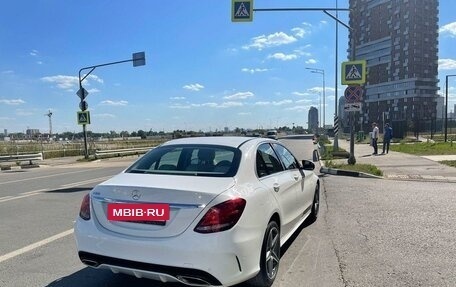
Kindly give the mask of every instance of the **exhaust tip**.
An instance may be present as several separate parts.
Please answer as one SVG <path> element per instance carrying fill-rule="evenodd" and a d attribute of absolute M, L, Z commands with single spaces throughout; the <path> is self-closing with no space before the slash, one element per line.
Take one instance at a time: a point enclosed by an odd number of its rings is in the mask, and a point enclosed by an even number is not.
<path fill-rule="evenodd" d="M 176 276 L 176 278 L 183 283 L 190 286 L 194 286 L 201 287 L 206 286 L 210 286 L 212 285 L 208 282 L 200 278 L 189 276 L 183 275 L 180 275 Z"/>
<path fill-rule="evenodd" d="M 99 265 L 100 264 L 96 261 L 88 259 L 81 259 L 82 263 L 83 263 L 91 267 L 98 267 Z"/>

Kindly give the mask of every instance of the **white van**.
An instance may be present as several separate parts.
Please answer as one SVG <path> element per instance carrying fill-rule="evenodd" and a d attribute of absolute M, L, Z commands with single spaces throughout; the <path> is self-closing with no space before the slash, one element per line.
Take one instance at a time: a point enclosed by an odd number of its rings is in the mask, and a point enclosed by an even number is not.
<path fill-rule="evenodd" d="M 267 138 L 276 139 L 278 139 L 278 134 L 276 130 L 271 130 L 267 132 L 266 135 Z"/>

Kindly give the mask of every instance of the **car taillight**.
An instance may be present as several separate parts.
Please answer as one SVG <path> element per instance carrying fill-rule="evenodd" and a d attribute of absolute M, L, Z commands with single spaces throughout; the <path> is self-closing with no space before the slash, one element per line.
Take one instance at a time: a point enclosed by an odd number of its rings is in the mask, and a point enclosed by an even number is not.
<path fill-rule="evenodd" d="M 83 199 L 81 205 L 79 215 L 82 219 L 87 220 L 91 219 L 90 218 L 90 195 L 88 194 L 86 194 Z"/>
<path fill-rule="evenodd" d="M 233 227 L 238 221 L 242 214 L 246 204 L 246 200 L 241 198 L 234 198 L 211 207 L 207 213 L 203 217 L 197 225 L 194 230 L 199 233 L 210 233 L 224 231 L 229 229 Z"/>

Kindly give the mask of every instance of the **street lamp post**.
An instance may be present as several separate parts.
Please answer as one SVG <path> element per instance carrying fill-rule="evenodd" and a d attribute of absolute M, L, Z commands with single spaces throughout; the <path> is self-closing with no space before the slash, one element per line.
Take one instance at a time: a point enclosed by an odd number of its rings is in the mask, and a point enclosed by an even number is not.
<path fill-rule="evenodd" d="M 324 131 L 325 123 L 325 112 L 326 108 L 325 99 L 326 98 L 325 93 L 325 71 L 324 69 L 312 68 L 305 68 L 311 71 L 313 73 L 321 74 L 323 79 L 323 110 L 323 129 Z"/>
<path fill-rule="evenodd" d="M 448 78 L 451 77 L 455 77 L 456 75 L 456 74 L 452 75 L 446 75 L 445 88 L 445 120 L 444 131 L 445 129 L 444 136 L 444 141 L 447 142 L 448 126 Z"/>
<path fill-rule="evenodd" d="M 81 110 L 84 111 L 86 110 L 88 106 L 86 102 L 85 103 L 85 98 L 89 93 L 83 89 L 82 82 L 98 67 L 106 66 L 128 62 L 133 62 L 133 67 L 145 65 L 145 54 L 143 51 L 138 53 L 133 53 L 132 59 L 102 64 L 81 68 L 79 71 L 79 89 L 78 93 L 77 93 L 81 100 L 80 105 Z M 87 143 L 87 137 L 86 124 L 83 124 L 84 148 L 84 155 L 86 160 L 89 157 Z M 81 78 L 81 71 L 90 69 L 90 71 Z"/>

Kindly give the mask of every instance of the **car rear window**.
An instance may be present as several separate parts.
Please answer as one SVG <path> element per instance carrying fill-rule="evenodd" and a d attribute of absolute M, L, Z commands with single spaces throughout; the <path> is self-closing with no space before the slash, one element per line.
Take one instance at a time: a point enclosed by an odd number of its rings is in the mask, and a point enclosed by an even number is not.
<path fill-rule="evenodd" d="M 165 146 L 157 147 L 146 154 L 126 171 L 128 173 L 139 173 L 166 174 L 195 176 L 230 177 L 235 175 L 238 169 L 241 156 L 240 150 L 235 148 L 215 145 L 167 145 Z"/>

